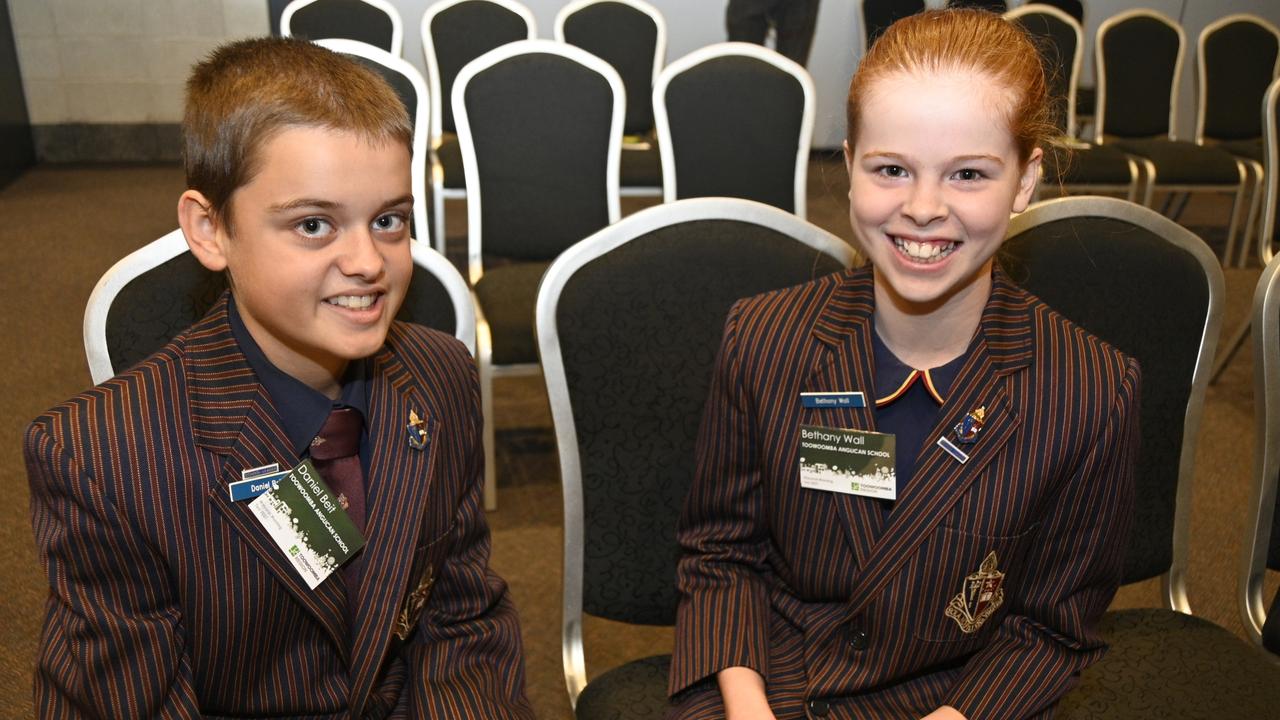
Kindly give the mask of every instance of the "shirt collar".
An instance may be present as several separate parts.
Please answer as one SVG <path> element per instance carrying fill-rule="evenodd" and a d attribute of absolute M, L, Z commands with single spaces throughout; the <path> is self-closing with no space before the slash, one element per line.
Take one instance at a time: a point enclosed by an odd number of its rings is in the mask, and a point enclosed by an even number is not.
<path fill-rule="evenodd" d="M 368 364 L 366 358 L 351 362 L 343 378 L 339 400 L 333 400 L 276 367 L 264 354 L 243 323 L 232 294 L 227 303 L 228 320 L 234 338 L 277 412 L 292 448 L 301 457 L 322 427 L 332 409 L 340 407 L 353 407 L 367 419 Z"/>
<path fill-rule="evenodd" d="M 943 405 L 952 383 L 973 348 L 973 341 L 963 354 L 939 367 L 921 370 L 910 367 L 895 356 L 875 330 L 873 322 L 872 340 L 874 373 L 875 405 L 881 408 L 901 398 L 918 383 L 937 405 Z"/>

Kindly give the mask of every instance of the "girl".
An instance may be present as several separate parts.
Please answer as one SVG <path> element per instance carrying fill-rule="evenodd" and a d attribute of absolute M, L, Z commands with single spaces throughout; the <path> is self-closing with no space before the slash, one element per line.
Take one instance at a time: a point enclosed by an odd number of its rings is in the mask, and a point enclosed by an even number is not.
<path fill-rule="evenodd" d="M 1026 209 L 1052 132 L 1045 80 L 1035 48 L 1021 31 L 994 14 L 971 10 L 925 12 L 894 24 L 875 44 L 852 80 L 847 103 L 848 132 L 844 150 L 850 181 L 850 221 L 869 266 L 739 302 L 729 315 L 700 437 L 698 471 L 681 519 L 680 605 L 670 686 L 673 718 L 1025 718 L 1049 713 L 1077 674 L 1105 652 L 1095 626 L 1118 586 L 1131 502 L 1139 385 L 1138 365 L 1015 286 L 993 263 L 1012 213 Z"/>

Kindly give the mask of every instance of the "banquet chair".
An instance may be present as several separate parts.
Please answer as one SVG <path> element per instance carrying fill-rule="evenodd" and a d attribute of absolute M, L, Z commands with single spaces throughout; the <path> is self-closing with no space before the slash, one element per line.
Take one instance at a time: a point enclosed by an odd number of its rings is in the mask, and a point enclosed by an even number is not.
<path fill-rule="evenodd" d="M 536 38 L 536 22 L 530 9 L 515 0 L 442 0 L 426 8 L 420 27 L 432 112 L 430 120 L 430 178 L 434 237 L 437 249 L 443 253 L 446 246 L 444 203 L 447 199 L 466 199 L 467 193 L 452 103 L 452 90 L 458 73 L 466 64 L 493 49 L 511 42 Z"/>
<path fill-rule="evenodd" d="M 293 0 L 283 10 L 280 20 L 280 33 L 284 36 L 295 36 L 312 40 L 342 38 L 363 42 L 383 50 L 398 58 L 402 55 L 403 41 L 403 24 L 397 8 L 387 0 Z"/>
<path fill-rule="evenodd" d="M 814 85 L 806 69 L 770 49 L 749 43 L 731 42 L 706 46 L 675 61 L 661 72 L 653 91 L 659 148 L 662 160 L 664 201 L 705 196 L 735 197 L 763 202 L 805 218 L 808 159 L 814 123 Z"/>
<path fill-rule="evenodd" d="M 120 259 L 100 279 L 88 299 L 83 324 L 83 341 L 93 383 L 100 383 L 162 348 L 177 334 L 201 318 L 214 305 L 227 286 L 224 275 L 204 268 L 191 254 L 182 231 L 176 229 Z M 410 242 L 414 268 L 409 290 L 397 316 L 399 320 L 416 323 L 454 335 L 475 354 L 475 311 L 464 278 L 446 259 L 421 242 Z"/>
<path fill-rule="evenodd" d="M 673 625 L 677 607 L 675 523 L 694 472 L 697 430 L 725 320 L 732 304 L 740 298 L 804 282 L 851 266 L 855 255 L 843 240 L 776 208 L 737 198 L 703 198 L 671 202 L 642 210 L 574 245 L 550 265 L 539 289 L 536 314 L 537 334 L 559 453 L 565 518 L 562 644 L 565 681 L 578 720 L 661 718 L 667 705 L 666 688 L 670 654 L 643 658 L 587 678 L 582 628 L 584 614 L 637 625 Z"/>
<path fill-rule="evenodd" d="M 1122 584 L 1161 578 L 1161 607 L 1107 611 L 1098 628 L 1110 648 L 1100 661 L 1080 674 L 1078 686 L 1061 700 L 1056 718 L 1248 717 L 1244 711 L 1275 707 L 1280 700 L 1280 667 L 1229 631 L 1191 614 L 1186 585 L 1195 443 L 1203 410 L 1207 376 L 1221 327 L 1224 281 L 1222 269 L 1209 247 L 1194 234 L 1152 210 L 1113 198 L 1077 197 L 1040 202 L 1012 220 L 1003 263 L 1011 277 L 1058 312 L 1138 361 L 1142 371 L 1139 447 L 1135 465 L 1135 509 L 1124 556 Z"/>
<path fill-rule="evenodd" d="M 321 39 L 315 43 L 331 50 L 351 56 L 383 77 L 396 92 L 405 106 L 413 126 L 411 154 L 411 187 L 413 195 L 413 226 L 410 232 L 415 238 L 431 244 L 427 207 L 426 174 L 430 102 L 425 81 L 414 66 L 402 58 L 361 42 L 347 39 Z"/>
<path fill-rule="evenodd" d="M 1052 6 L 1040 4 L 1028 4 L 1005 13 L 1004 17 L 1020 26 L 1036 40 L 1050 88 L 1050 97 L 1055 100 L 1054 121 L 1061 135 L 1069 139 L 1076 124 L 1076 91 L 1083 58 L 1083 32 L 1078 22 L 1068 14 Z M 1137 162 L 1117 148 L 1073 141 L 1065 152 L 1055 149 L 1047 152 L 1041 167 L 1042 185 L 1057 186 L 1066 194 L 1077 192 L 1119 192 L 1132 202 L 1138 198 L 1141 176 Z"/>
<path fill-rule="evenodd" d="M 1084 23 L 1085 11 L 1083 0 L 1027 0 L 1023 7 L 1038 5 L 1052 7 L 1065 13 L 1071 17 L 1082 27 Z"/>
<path fill-rule="evenodd" d="M 1139 9 L 1120 13 L 1105 20 L 1098 29 L 1094 55 L 1099 79 L 1094 144 L 1111 144 L 1141 160 L 1145 182 L 1143 204 L 1151 208 L 1155 190 L 1169 193 L 1168 206 L 1177 193 L 1224 192 L 1234 195 L 1229 219 L 1223 264 L 1232 262 L 1248 173 L 1243 163 L 1226 151 L 1175 139 L 1177 99 L 1185 43 L 1182 27 L 1166 16 L 1153 10 Z"/>
<path fill-rule="evenodd" d="M 661 12 L 642 0 L 576 0 L 561 8 L 555 19 L 555 39 L 581 48 L 603 59 L 617 70 L 622 79 L 627 97 L 620 174 L 620 193 L 625 196 L 661 196 L 661 163 L 656 141 L 652 100 L 653 86 L 665 62 L 667 39 L 666 24 Z"/>
<path fill-rule="evenodd" d="M 534 340 L 533 311 L 539 281 L 548 264 L 567 248 L 620 218 L 619 171 L 625 94 L 618 72 L 601 59 L 579 48 L 547 40 L 521 40 L 492 50 L 462 68 L 452 89 L 452 100 L 468 193 L 468 273 L 478 308 L 477 346 L 485 421 L 486 507 L 496 508 L 496 477 L 493 414 L 493 378 L 537 373 L 540 369 Z"/>
<path fill-rule="evenodd" d="M 1219 148 L 1237 156 L 1249 174 L 1250 198 L 1238 264 L 1242 267 L 1247 261 L 1260 208 L 1263 183 L 1262 128 L 1258 111 L 1269 84 L 1280 75 L 1280 29 L 1259 17 L 1247 14 L 1231 14 L 1204 27 L 1197 44 L 1197 76 L 1198 86 L 1195 143 Z"/>
<path fill-rule="evenodd" d="M 1243 546 L 1245 555 L 1239 583 L 1240 609 L 1246 633 L 1253 642 L 1280 659 L 1280 590 L 1268 601 L 1264 595 L 1268 570 L 1280 571 L 1280 516 L 1277 512 L 1277 485 L 1280 480 L 1280 258 L 1273 258 L 1261 275 L 1254 296 L 1252 312 L 1254 331 L 1255 467 Z"/>

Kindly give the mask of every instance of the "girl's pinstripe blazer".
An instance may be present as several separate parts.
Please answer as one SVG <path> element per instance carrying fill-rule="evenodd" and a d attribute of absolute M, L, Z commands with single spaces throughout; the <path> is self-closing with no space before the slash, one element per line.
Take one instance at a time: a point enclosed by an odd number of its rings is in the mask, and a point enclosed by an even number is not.
<path fill-rule="evenodd" d="M 872 410 L 802 408 L 800 392 L 863 391 L 872 398 L 873 277 L 869 267 L 738 302 L 729 316 L 701 431 L 697 471 L 677 533 L 685 553 L 677 570 L 681 597 L 670 683 L 676 718 L 723 716 L 713 674 L 729 666 L 750 666 L 765 675 L 770 703 L 779 717 L 916 718 L 949 704 L 973 720 L 1023 718 L 1047 712 L 1072 683 L 1074 674 L 1100 657 L 1105 648 L 1094 627 L 1117 587 L 1131 507 L 1140 379 L 1137 363 L 1068 321 L 996 272 L 975 348 L 960 370 L 909 481 L 888 514 L 876 500 L 800 488 L 798 477 L 798 425 L 875 429 Z M 972 609 L 966 585 L 993 552 L 1001 601 L 992 615 L 969 633 L 947 612 L 954 599 Z M 970 412 L 985 407 L 986 423 L 963 464 L 934 444 Z"/>
<path fill-rule="evenodd" d="M 275 412 L 231 335 L 224 297 L 204 319 L 140 365 L 38 417 L 27 432 L 25 445 L 37 546 L 52 585 L 35 678 L 36 707 L 42 717 L 187 718 L 218 716 L 325 717 L 529 717 L 517 618 L 502 581 L 486 569 L 490 540 L 481 509 L 481 422 L 474 364 L 461 344 L 433 330 L 396 323 L 372 364 L 368 426 L 373 449 L 368 476 L 368 523 L 361 592 L 356 598 L 337 572 L 311 592 L 243 502 L 231 503 L 226 485 L 244 470 L 274 462 L 288 468 L 297 462 Z M 431 439 L 424 450 L 410 448 L 405 427 L 410 410 L 427 419 Z"/>

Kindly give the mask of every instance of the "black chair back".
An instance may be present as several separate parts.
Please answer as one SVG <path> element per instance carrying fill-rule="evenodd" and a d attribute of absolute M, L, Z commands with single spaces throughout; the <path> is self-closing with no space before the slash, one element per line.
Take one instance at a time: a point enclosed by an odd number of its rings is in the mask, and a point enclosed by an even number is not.
<path fill-rule="evenodd" d="M 108 309 L 106 325 L 107 349 L 112 368 L 117 372 L 127 369 L 160 349 L 182 331 L 204 316 L 227 288 L 224 273 L 210 271 L 201 265 L 190 252 L 184 252 L 135 278 L 122 288 Z"/>
<path fill-rule="evenodd" d="M 1014 220 L 1002 252 L 1002 264 L 1014 281 L 1090 332 L 1138 360 L 1142 371 L 1141 414 L 1141 445 L 1136 466 L 1136 510 L 1124 567 L 1124 583 L 1160 576 L 1175 567 L 1175 547 L 1185 535 L 1194 444 L 1211 360 L 1221 322 L 1222 272 L 1215 256 L 1198 237 L 1149 209 L 1111 198 L 1080 197 L 1046 201 Z"/>
<path fill-rule="evenodd" d="M 812 83 L 804 69 L 770 50 L 743 43 L 727 43 L 706 47 L 667 67 L 655 91 L 664 174 L 664 191 L 668 200 L 712 196 L 734 197 L 761 202 L 804 216 L 804 186 L 812 121 Z"/>
<path fill-rule="evenodd" d="M 865 49 L 869 50 L 879 36 L 892 24 L 898 20 L 916 13 L 922 12 L 925 8 L 925 0 L 862 0 L 862 14 L 865 42 Z"/>
<path fill-rule="evenodd" d="M 1070 135 L 1073 123 L 1073 108 L 1071 100 L 1078 81 L 1081 31 L 1078 23 L 1068 16 L 1056 13 L 1046 5 L 1044 10 L 1025 5 L 1025 9 L 1008 14 L 1009 19 L 1019 25 L 1033 38 L 1040 53 L 1046 77 L 1049 83 L 1055 124 L 1064 135 Z"/>
<path fill-rule="evenodd" d="M 397 55 L 400 49 L 393 45 L 394 24 L 391 18 L 385 11 L 362 0 L 317 0 L 297 8 L 289 22 L 290 35 L 313 40 L 331 38 L 345 38 L 366 43 Z"/>
<path fill-rule="evenodd" d="M 659 46 L 659 26 L 652 16 L 630 4 L 608 0 L 603 0 L 582 7 L 563 19 L 563 41 L 583 49 L 603 59 L 618 71 L 626 91 L 626 112 L 623 132 L 628 135 L 645 135 L 654 129 L 652 89 L 657 69 L 662 60 L 656 57 Z"/>
<path fill-rule="evenodd" d="M 1135 10 L 1107 19 L 1099 29 L 1096 48 L 1099 83 L 1098 109 L 1101 134 L 1123 138 L 1146 138 L 1169 135 L 1171 128 L 1172 100 L 1180 69 L 1182 49 L 1181 29 L 1169 19 L 1152 11 Z"/>
<path fill-rule="evenodd" d="M 459 71 L 468 63 L 494 48 L 529 37 L 529 28 L 525 18 L 500 4 L 486 0 L 464 0 L 445 9 L 432 17 L 427 28 L 437 68 L 440 91 L 439 115 L 443 132 L 456 132 L 456 126 L 452 105 L 452 89 Z"/>
<path fill-rule="evenodd" d="M 1233 16 L 1207 28 L 1201 36 L 1199 45 L 1200 115 L 1197 137 L 1218 140 L 1258 139 L 1262 134 L 1261 116 L 1258 111 L 1268 86 L 1277 75 L 1278 59 L 1280 55 L 1280 35 L 1257 19 L 1249 16 Z"/>
<path fill-rule="evenodd" d="M 544 262 L 616 219 L 618 155 L 621 143 L 622 88 L 616 73 L 602 61 L 574 47 L 543 40 L 516 42 L 480 58 L 459 76 L 454 98 L 467 178 L 469 217 L 479 222 L 480 245 L 485 255 Z M 469 150 L 473 153 L 474 164 L 469 164 Z"/>
<path fill-rule="evenodd" d="M 946 7 L 949 9 L 961 8 L 983 10 L 1000 14 L 1007 12 L 1008 8 L 1008 3 L 1004 0 L 947 0 Z"/>

